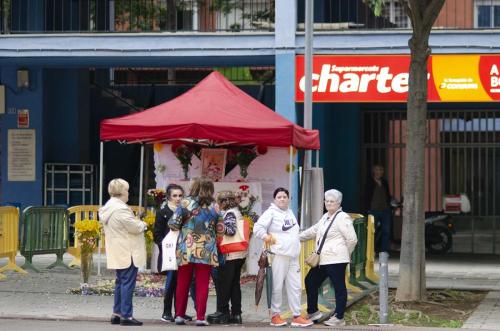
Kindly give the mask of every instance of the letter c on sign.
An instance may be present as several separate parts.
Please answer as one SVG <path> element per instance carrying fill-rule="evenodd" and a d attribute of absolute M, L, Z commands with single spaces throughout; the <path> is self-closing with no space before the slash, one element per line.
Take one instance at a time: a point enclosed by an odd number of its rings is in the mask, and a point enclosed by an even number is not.
<path fill-rule="evenodd" d="M 305 92 L 305 76 L 304 76 L 300 79 L 299 83 L 299 87 L 302 92 Z M 318 81 L 321 75 L 314 73 L 312 75 L 312 81 Z M 318 87 L 316 87 L 318 86 L 313 84 L 312 87 L 312 92 L 316 92 Z"/>

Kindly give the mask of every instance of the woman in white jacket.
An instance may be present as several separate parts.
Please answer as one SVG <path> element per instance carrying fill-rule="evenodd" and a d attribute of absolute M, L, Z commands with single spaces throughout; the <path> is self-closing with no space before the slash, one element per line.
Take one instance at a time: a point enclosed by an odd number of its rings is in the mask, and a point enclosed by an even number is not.
<path fill-rule="evenodd" d="M 300 234 L 300 241 L 306 241 L 310 239 L 315 239 L 317 252 L 327 229 L 326 239 L 320 253 L 320 261 L 318 266 L 310 269 L 305 279 L 305 283 L 307 296 L 307 310 L 309 319 L 313 321 L 317 321 L 322 318 L 322 314 L 318 309 L 318 292 L 319 288 L 327 277 L 331 279 L 335 292 L 336 308 L 332 317 L 323 323 L 329 326 L 345 326 L 344 315 L 347 299 L 347 291 L 345 281 L 345 270 L 350 261 L 350 256 L 357 243 L 357 237 L 350 216 L 341 210 L 342 194 L 339 190 L 332 189 L 325 192 L 325 206 L 327 211 L 317 223 Z"/>
<path fill-rule="evenodd" d="M 275 255 L 272 262 L 273 282 L 271 309 L 272 313 L 271 326 L 283 326 L 288 323 L 280 317 L 280 313 L 282 301 L 282 296 L 283 284 L 286 283 L 286 288 L 289 306 L 293 314 L 293 319 L 291 325 L 295 327 L 305 327 L 313 324 L 310 320 L 306 319 L 300 315 L 301 305 L 301 277 L 299 259 L 300 250 L 299 231 L 299 225 L 291 209 L 289 209 L 289 191 L 283 188 L 278 188 L 273 192 L 274 202 L 262 215 L 254 225 L 253 231 L 254 235 L 271 245 L 269 250 Z"/>
<path fill-rule="evenodd" d="M 116 269 L 116 275 L 113 314 L 111 318 L 111 324 L 116 324 L 138 326 L 143 324 L 133 317 L 132 301 L 138 268 L 144 268 L 146 264 L 146 254 L 144 236 L 143 232 L 146 230 L 146 224 L 134 216 L 133 212 L 127 204 L 129 193 L 129 185 L 124 179 L 112 179 L 108 186 L 108 191 L 111 197 L 104 206 L 99 209 L 99 218 L 103 225 L 106 240 L 105 243 L 108 269 Z"/>

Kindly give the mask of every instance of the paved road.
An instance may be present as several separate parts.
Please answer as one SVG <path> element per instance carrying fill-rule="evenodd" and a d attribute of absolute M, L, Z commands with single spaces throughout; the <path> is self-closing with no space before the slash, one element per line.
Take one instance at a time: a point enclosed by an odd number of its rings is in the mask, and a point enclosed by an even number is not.
<path fill-rule="evenodd" d="M 96 331 L 103 330 L 109 331 L 118 330 L 125 330 L 120 325 L 111 325 L 105 322 L 85 321 L 58 321 L 15 319 L 0 319 L 0 330 L 33 331 L 33 330 L 42 331 L 50 331 L 60 329 L 67 331 L 88 330 Z M 361 327 L 346 326 L 348 327 L 337 328 L 337 330 L 361 330 L 382 331 L 386 330 L 399 331 L 413 330 L 424 331 L 449 331 L 457 329 L 431 328 L 419 328 L 394 326 L 390 327 L 365 326 Z M 204 328 L 209 330 L 240 331 L 244 329 L 252 330 L 258 328 L 263 331 L 276 331 L 276 328 L 259 324 L 251 324 L 242 326 L 210 326 Z M 129 328 L 143 331 L 148 330 L 166 330 L 167 324 L 158 322 L 149 322 L 139 328 Z M 198 330 L 203 329 L 192 325 L 179 326 L 168 324 L 168 330 L 188 331 L 189 330 Z M 333 330 L 333 328 L 316 325 L 307 329 L 324 329 Z M 280 328 L 286 330 L 291 328 Z"/>

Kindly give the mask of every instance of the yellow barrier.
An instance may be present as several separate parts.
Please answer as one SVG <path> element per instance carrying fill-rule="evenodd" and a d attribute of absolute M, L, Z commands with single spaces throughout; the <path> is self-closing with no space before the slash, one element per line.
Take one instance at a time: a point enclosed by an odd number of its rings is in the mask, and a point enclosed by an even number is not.
<path fill-rule="evenodd" d="M 75 222 L 80 220 L 91 219 L 98 219 L 98 209 L 101 207 L 98 205 L 81 205 L 68 208 L 68 214 L 70 218 L 74 217 L 73 221 Z M 80 246 L 75 233 L 74 240 L 74 245 L 68 248 L 67 252 L 73 256 L 73 260 L 69 264 L 70 267 L 80 267 L 81 263 L 81 251 Z M 105 252 L 104 237 L 104 233 L 101 233 L 101 237 L 102 243 L 101 248 L 101 252 Z M 137 216 L 139 210 L 139 206 L 129 206 Z"/>
<path fill-rule="evenodd" d="M 302 284 L 302 289 L 305 290 L 305 278 L 310 269 L 310 266 L 305 263 L 305 259 L 315 250 L 315 240 L 308 240 L 310 241 L 302 242 L 301 245 L 300 260 L 300 265 Z"/>
<path fill-rule="evenodd" d="M 372 215 L 368 215 L 367 234 L 367 251 L 366 256 L 367 254 L 366 271 L 366 277 L 375 283 L 379 283 L 379 277 L 374 270 L 375 256 L 374 246 L 375 228 L 374 218 Z"/>
<path fill-rule="evenodd" d="M 0 207 L 0 257 L 7 257 L 9 260 L 6 266 L 0 268 L 0 279 L 5 278 L 5 275 L 1 274 L 2 271 L 11 270 L 24 274 L 28 273 L 24 270 L 15 264 L 15 259 L 18 251 L 19 225 L 19 209 L 16 207 L 7 206 L 5 207 Z"/>

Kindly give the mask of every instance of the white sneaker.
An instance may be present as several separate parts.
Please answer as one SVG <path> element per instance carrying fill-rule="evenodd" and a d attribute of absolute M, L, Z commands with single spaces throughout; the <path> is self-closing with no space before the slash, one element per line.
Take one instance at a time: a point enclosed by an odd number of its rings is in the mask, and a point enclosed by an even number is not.
<path fill-rule="evenodd" d="M 208 326 L 211 324 L 205 320 L 196 320 L 196 326 Z"/>
<path fill-rule="evenodd" d="M 179 316 L 178 316 L 176 317 L 175 318 L 175 324 L 178 325 L 185 325 L 186 323 L 185 324 L 185 319 Z"/>
<path fill-rule="evenodd" d="M 338 319 L 336 316 L 332 316 L 330 319 L 324 322 L 325 325 L 334 327 L 339 326 L 345 326 L 346 324 L 344 319 Z"/>
<path fill-rule="evenodd" d="M 314 322 L 315 323 L 322 318 L 323 318 L 323 315 L 319 310 L 311 314 L 308 314 L 306 318 Z"/>

